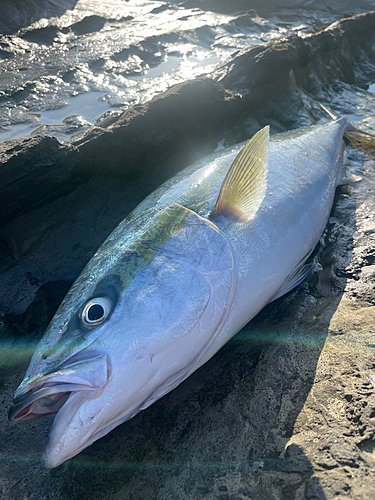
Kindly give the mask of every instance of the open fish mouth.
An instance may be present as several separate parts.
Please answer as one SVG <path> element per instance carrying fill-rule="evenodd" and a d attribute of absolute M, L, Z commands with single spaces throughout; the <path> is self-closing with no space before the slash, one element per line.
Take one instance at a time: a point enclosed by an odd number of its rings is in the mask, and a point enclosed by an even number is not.
<path fill-rule="evenodd" d="M 41 376 L 29 377 L 21 385 L 17 391 L 13 404 L 9 412 L 9 418 L 11 421 L 18 422 L 26 421 L 52 415 L 56 415 L 69 398 L 72 393 L 86 391 L 89 397 L 105 386 L 109 376 L 108 363 L 106 354 L 102 354 L 89 358 L 77 355 L 73 357 L 69 363 L 65 363 L 57 371 Z"/>
<path fill-rule="evenodd" d="M 20 401 L 14 400 L 14 404 L 9 411 L 9 418 L 11 421 L 18 422 L 26 421 L 52 415 L 56 415 L 67 400 L 71 392 L 75 392 L 83 389 L 72 384 L 61 384 L 61 385 L 46 387 L 44 386 L 34 392 L 25 395 Z"/>

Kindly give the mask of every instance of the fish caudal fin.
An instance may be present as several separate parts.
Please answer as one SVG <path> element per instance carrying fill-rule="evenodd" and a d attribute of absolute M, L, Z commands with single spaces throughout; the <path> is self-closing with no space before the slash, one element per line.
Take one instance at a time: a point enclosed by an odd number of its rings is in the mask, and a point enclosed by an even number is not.
<path fill-rule="evenodd" d="M 236 157 L 227 174 L 223 182 L 217 201 L 213 210 L 210 215 L 210 219 L 214 219 L 221 215 L 228 216 L 242 222 L 250 219 L 254 216 L 262 202 L 266 193 L 269 155 L 269 126 L 266 126 L 254 135 Z"/>
<path fill-rule="evenodd" d="M 375 135 L 371 134 L 360 129 L 354 126 L 354 130 L 347 131 L 344 135 L 349 141 L 351 146 L 352 147 L 366 153 L 371 157 L 375 158 Z"/>
<path fill-rule="evenodd" d="M 366 132 L 351 124 L 352 128 L 344 133 L 345 138 L 348 140 L 352 148 L 357 149 L 368 154 L 368 155 L 375 158 L 375 135 Z M 335 120 L 339 118 L 332 110 L 320 103 L 318 103 L 325 112 L 329 115 L 332 120 Z M 355 179 L 348 179 L 342 182 L 344 183 L 349 182 L 355 182 L 361 179 L 359 177 Z"/>

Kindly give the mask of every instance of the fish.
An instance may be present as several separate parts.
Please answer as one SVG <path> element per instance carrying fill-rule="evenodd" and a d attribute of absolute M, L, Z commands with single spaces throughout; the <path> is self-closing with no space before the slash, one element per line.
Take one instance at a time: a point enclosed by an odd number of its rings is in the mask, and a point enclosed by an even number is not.
<path fill-rule="evenodd" d="M 52 469 L 72 458 L 120 424 L 130 419 L 176 387 L 207 361 L 265 306 L 298 286 L 313 270 L 308 260 L 327 225 L 337 185 L 357 179 L 346 179 L 343 136 L 355 135 L 361 143 L 361 135 L 346 117 L 333 117 L 329 122 L 270 136 L 269 125 L 260 130 L 248 141 L 220 150 L 182 170 L 143 200 L 114 230 L 87 264 L 66 295 L 34 352 L 24 379 L 16 391 L 9 417 L 14 423 L 52 415 L 56 415 L 42 455 L 42 463 Z"/>

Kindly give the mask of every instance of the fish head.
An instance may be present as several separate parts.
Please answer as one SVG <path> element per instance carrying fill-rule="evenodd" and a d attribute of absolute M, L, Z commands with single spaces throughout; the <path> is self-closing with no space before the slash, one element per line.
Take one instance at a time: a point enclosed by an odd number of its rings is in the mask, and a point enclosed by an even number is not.
<path fill-rule="evenodd" d="M 16 422 L 50 414 L 56 415 L 46 446 L 43 459 L 46 467 L 55 467 L 78 453 L 121 423 L 132 417 L 174 388 L 200 365 L 200 361 L 224 323 L 231 306 L 236 280 L 235 264 L 233 250 L 227 238 L 214 224 L 180 205 L 174 204 L 159 212 L 140 227 L 122 223 L 110 236 L 87 265 L 62 303 L 34 354 L 24 380 L 16 392 L 14 404 L 9 417 Z"/>

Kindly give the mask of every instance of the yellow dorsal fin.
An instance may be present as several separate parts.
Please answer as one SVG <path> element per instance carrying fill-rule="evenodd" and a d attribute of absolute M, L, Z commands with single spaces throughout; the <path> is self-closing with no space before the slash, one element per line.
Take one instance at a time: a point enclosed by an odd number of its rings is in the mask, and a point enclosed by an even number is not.
<path fill-rule="evenodd" d="M 269 154 L 269 126 L 266 126 L 254 135 L 236 157 L 227 174 L 223 182 L 217 201 L 213 210 L 210 215 L 210 219 L 214 219 L 221 215 L 232 217 L 242 222 L 251 219 L 255 214 L 263 200 L 266 192 Z"/>

